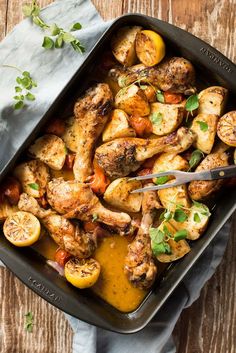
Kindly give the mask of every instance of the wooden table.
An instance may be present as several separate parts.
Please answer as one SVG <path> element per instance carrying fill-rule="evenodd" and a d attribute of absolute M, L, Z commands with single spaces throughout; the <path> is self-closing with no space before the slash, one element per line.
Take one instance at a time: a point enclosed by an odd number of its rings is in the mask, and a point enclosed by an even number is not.
<path fill-rule="evenodd" d="M 236 353 L 236 282 L 235 278 L 236 270 L 236 217 L 234 217 L 229 243 L 223 260 L 215 274 L 202 291 L 200 298 L 188 309 L 183 312 L 176 326 L 174 333 L 178 353 Z M 51 306 L 27 288 L 6 269 L 0 268 L 0 296 L 1 300 L 0 321 L 0 353 L 72 353 L 72 331 L 63 313 Z M 236 62 L 236 37 L 235 33 L 236 21 L 236 0 L 230 0 L 104 0 L 93 0 L 93 2 L 105 20 L 113 18 L 128 12 L 140 12 L 165 20 L 191 32 L 214 46 L 233 61 Z M 21 7 L 25 0 L 0 0 L 0 40 L 22 19 Z M 35 317 L 35 325 L 33 333 L 27 333 L 24 329 L 24 314 L 31 310 Z M 52 0 L 39 0 L 40 6 L 46 6 Z"/>

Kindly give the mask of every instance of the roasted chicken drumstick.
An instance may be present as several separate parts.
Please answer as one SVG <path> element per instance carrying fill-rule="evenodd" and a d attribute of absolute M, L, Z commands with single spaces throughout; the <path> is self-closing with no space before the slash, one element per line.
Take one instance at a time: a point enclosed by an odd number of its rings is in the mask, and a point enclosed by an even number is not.
<path fill-rule="evenodd" d="M 128 231 L 131 222 L 131 218 L 128 214 L 121 212 L 113 212 L 105 208 L 100 202 L 98 198 L 91 190 L 89 185 L 75 181 L 77 180 L 64 181 L 62 177 L 57 179 L 54 179 L 48 183 L 47 192 L 47 199 L 52 208 L 54 208 L 58 213 L 62 214 L 67 218 L 77 218 L 83 221 L 92 221 L 95 217 L 98 222 L 104 223 L 122 232 Z"/>
<path fill-rule="evenodd" d="M 153 259 L 153 255 L 151 247 L 151 242 L 149 234 L 149 229 L 153 222 L 155 214 L 155 209 L 162 207 L 157 199 L 157 193 L 154 191 L 148 191 L 143 194 L 142 207 L 142 215 L 143 213 L 141 224 L 137 235 L 133 241 L 128 247 L 128 253 L 125 259 L 125 263 L 124 270 L 130 282 L 135 286 L 143 289 L 147 289 L 151 287 L 156 277 L 157 269 Z M 148 183 L 149 186 L 153 185 L 152 183 Z"/>
<path fill-rule="evenodd" d="M 87 233 L 80 228 L 78 224 L 74 224 L 69 220 L 58 214 L 51 209 L 46 210 L 40 207 L 37 200 L 31 196 L 30 196 L 25 193 L 22 193 L 18 205 L 19 209 L 23 211 L 30 212 L 40 219 L 42 223 L 48 231 L 50 235 L 57 244 L 63 249 L 69 252 L 70 254 L 79 258 L 86 258 L 90 256 L 95 250 L 97 245 L 97 241 L 96 232 L 92 233 Z"/>
<path fill-rule="evenodd" d="M 88 176 L 92 174 L 92 158 L 96 141 L 103 129 L 106 123 L 112 108 L 112 103 L 113 99 L 112 94 L 108 85 L 103 83 L 100 83 L 87 90 L 84 96 L 75 103 L 74 110 L 75 117 L 77 121 L 78 143 L 73 170 L 75 179 L 81 182 L 84 182 Z"/>
<path fill-rule="evenodd" d="M 104 171 L 106 175 L 112 178 L 116 178 L 126 176 L 132 172 L 136 171 L 140 166 L 144 160 L 149 158 L 158 153 L 165 152 L 172 152 L 177 154 L 186 150 L 191 146 L 195 139 L 195 134 L 190 130 L 184 127 L 181 127 L 175 132 L 169 135 L 162 137 L 153 139 L 131 138 L 119 138 L 101 145 L 96 149 L 95 158 L 98 164 Z"/>

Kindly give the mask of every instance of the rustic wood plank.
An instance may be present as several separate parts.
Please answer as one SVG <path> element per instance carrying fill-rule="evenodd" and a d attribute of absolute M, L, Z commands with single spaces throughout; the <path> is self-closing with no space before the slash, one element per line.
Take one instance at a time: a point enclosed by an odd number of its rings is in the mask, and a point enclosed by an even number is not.
<path fill-rule="evenodd" d="M 72 332 L 63 314 L 28 289 L 6 269 L 0 269 L 0 293 L 1 299 L 0 322 L 0 353 L 28 353 L 32 352 L 39 353 L 71 353 L 72 337 Z M 229 244 L 223 262 L 219 267 L 216 273 L 204 288 L 198 301 L 190 308 L 183 312 L 174 332 L 176 341 L 178 345 L 178 353 L 234 353 L 236 349 L 235 337 L 236 333 L 236 309 L 234 301 L 236 294 L 235 276 L 236 264 L 236 255 L 233 251 L 236 247 L 236 218 L 235 216 Z M 193 1 L 183 0 L 92 0 L 103 18 L 107 20 L 128 12 L 141 12 L 168 21 L 193 33 L 217 48 L 234 61 L 236 61 L 235 38 L 236 4 L 235 0 L 198 0 Z M 8 32 L 22 19 L 21 7 L 25 0 L 0 0 L 0 40 Z M 31 310 L 35 316 L 36 325 L 33 334 L 24 332 L 24 314 Z M 40 5 L 45 7 L 51 0 L 39 0 Z"/>

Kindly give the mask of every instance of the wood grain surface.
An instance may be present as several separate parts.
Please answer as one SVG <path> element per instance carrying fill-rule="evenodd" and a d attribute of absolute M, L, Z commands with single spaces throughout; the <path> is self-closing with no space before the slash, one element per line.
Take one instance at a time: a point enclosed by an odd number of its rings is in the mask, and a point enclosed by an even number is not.
<path fill-rule="evenodd" d="M 236 269 L 236 217 L 234 217 L 229 243 L 223 260 L 215 274 L 203 289 L 200 298 L 188 309 L 183 312 L 176 326 L 174 333 L 178 353 L 236 353 L 236 283 L 235 279 Z M 44 301 L 26 287 L 6 269 L 0 268 L 0 353 L 72 353 L 72 341 L 73 333 L 63 313 Z M 235 33 L 236 21 L 236 0 L 230 0 L 98 0 L 92 1 L 104 19 L 110 19 L 127 12 L 139 12 L 160 18 L 188 30 L 214 46 L 233 61 L 236 61 Z M 23 18 L 21 9 L 24 0 L 0 0 L 0 40 Z M 24 329 L 24 316 L 28 311 L 32 311 L 35 318 L 35 324 L 33 333 L 27 333 Z M 52 0 L 39 0 L 40 6 L 46 6 Z"/>

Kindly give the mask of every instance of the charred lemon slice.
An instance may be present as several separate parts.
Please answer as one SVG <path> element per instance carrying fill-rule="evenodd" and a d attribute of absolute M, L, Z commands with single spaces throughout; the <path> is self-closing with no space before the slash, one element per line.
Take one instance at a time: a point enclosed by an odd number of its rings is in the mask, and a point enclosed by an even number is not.
<path fill-rule="evenodd" d="M 100 264 L 95 260 L 91 258 L 89 259 L 79 259 L 74 257 L 69 260 L 65 265 L 65 276 L 68 281 L 69 282 L 76 287 L 81 289 L 90 287 L 95 284 L 99 276 L 100 272 Z"/>
<path fill-rule="evenodd" d="M 18 211 L 12 215 L 7 218 L 4 224 L 3 229 L 4 234 L 7 239 L 14 245 L 20 247 L 29 246 L 36 242 L 39 239 L 41 228 L 39 220 L 31 213 L 22 211 Z"/>
<path fill-rule="evenodd" d="M 136 53 L 138 58 L 144 65 L 149 66 L 153 66 L 157 64 L 164 58 L 165 54 L 165 44 L 161 36 L 155 32 L 150 30 L 144 30 L 142 31 L 137 33 L 136 38 Z"/>
<path fill-rule="evenodd" d="M 220 139 L 226 144 L 233 147 L 236 147 L 236 111 L 231 111 L 222 116 L 219 120 L 217 127 L 217 133 Z"/>

